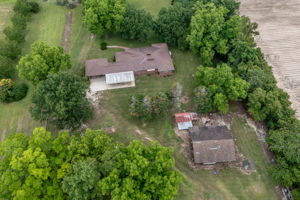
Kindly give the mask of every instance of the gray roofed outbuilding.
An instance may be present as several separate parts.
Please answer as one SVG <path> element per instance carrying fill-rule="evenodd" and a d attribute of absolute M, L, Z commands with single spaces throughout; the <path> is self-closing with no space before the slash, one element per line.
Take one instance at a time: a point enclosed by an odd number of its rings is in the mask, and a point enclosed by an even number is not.
<path fill-rule="evenodd" d="M 213 164 L 219 162 L 230 162 L 236 160 L 235 153 L 235 147 L 233 139 L 231 134 L 229 130 L 226 126 L 215 126 L 217 127 L 209 126 L 205 126 L 203 127 L 193 127 L 189 129 L 191 140 L 193 146 L 194 162 L 196 163 L 209 164 Z"/>

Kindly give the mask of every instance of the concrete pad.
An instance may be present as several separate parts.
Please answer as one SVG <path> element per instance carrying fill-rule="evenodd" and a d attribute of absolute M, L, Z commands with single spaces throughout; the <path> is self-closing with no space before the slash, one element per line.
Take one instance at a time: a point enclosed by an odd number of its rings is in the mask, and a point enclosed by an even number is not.
<path fill-rule="evenodd" d="M 90 79 L 90 88 L 92 92 L 105 91 L 105 90 L 118 89 L 122 88 L 135 87 L 135 83 L 134 81 L 132 82 L 120 84 L 106 84 L 105 76 L 101 77 L 93 78 Z"/>

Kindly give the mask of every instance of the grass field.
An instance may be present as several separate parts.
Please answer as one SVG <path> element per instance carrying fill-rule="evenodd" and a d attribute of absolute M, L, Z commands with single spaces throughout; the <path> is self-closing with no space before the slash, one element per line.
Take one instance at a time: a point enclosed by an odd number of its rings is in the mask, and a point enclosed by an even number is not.
<path fill-rule="evenodd" d="M 10 12 L 12 9 L 13 2 L 9 1 L 2 1 L 0 0 L 0 38 L 1 40 L 4 36 L 2 32 L 2 31 L 7 24 L 7 23 L 9 20 L 9 16 Z"/>
<path fill-rule="evenodd" d="M 176 73 L 172 76 L 166 78 L 151 76 L 138 77 L 136 81 L 136 87 L 109 91 L 104 92 L 100 107 L 100 114 L 93 120 L 88 125 L 93 128 L 107 128 L 113 126 L 116 128 L 116 132 L 110 135 L 119 141 L 127 143 L 134 139 L 143 139 L 148 138 L 157 140 L 164 145 L 172 146 L 174 149 L 174 154 L 176 161 L 176 168 L 182 173 L 185 178 L 178 195 L 177 200 L 253 200 L 274 200 L 278 199 L 275 192 L 274 185 L 271 178 L 267 173 L 268 164 L 264 156 L 262 149 L 252 128 L 248 126 L 243 118 L 236 117 L 231 124 L 233 134 L 240 152 L 254 163 L 256 171 L 250 175 L 245 175 L 238 170 L 233 168 L 227 168 L 220 171 L 217 175 L 213 175 L 210 171 L 205 170 L 193 171 L 188 165 L 186 160 L 180 151 L 182 141 L 173 131 L 174 123 L 172 117 L 167 114 L 160 119 L 146 124 L 134 120 L 128 116 L 128 103 L 129 98 L 132 94 L 143 93 L 149 94 L 161 91 L 170 91 L 173 86 L 178 82 L 182 84 L 184 96 L 190 97 L 193 89 L 193 77 L 196 67 L 200 65 L 198 58 L 190 52 L 183 52 L 176 49 L 171 49 L 173 54 Z M 27 40 L 24 46 L 24 53 L 29 52 L 31 44 L 37 40 L 42 40 L 54 45 L 60 44 L 65 21 L 65 15 L 69 10 L 55 5 L 54 0 L 39 3 L 43 6 L 41 12 L 33 17 L 29 24 L 28 29 Z M 91 58 L 106 57 L 111 59 L 115 51 L 120 51 L 120 49 L 111 49 L 103 51 L 99 48 L 100 39 L 91 35 L 81 22 L 81 6 L 73 10 L 73 21 L 72 28 L 71 43 L 69 52 L 71 56 L 73 66 L 72 71 L 78 73 L 82 70 L 84 61 Z M 7 134 L 18 131 L 28 133 L 39 123 L 32 120 L 28 111 L 30 104 L 30 95 L 34 87 L 30 87 L 29 95 L 22 101 L 10 104 L 0 104 L 0 131 L 1 141 Z M 143 8 L 156 15 L 162 7 L 166 7 L 170 5 L 170 0 L 128 0 L 128 2 L 140 8 Z M 148 45 L 157 41 L 156 39 L 143 43 L 122 40 L 117 36 L 111 36 L 105 40 L 110 45 L 118 45 L 132 47 L 138 47 Z M 5 20 L 0 17 L 0 23 Z M 191 102 L 187 103 L 188 108 Z"/>

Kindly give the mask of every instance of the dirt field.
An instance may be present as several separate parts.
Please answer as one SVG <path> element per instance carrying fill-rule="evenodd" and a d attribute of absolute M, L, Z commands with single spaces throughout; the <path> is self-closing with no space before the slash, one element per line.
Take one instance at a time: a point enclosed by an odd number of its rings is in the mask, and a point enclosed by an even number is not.
<path fill-rule="evenodd" d="M 261 48 L 265 55 L 265 56 L 269 63 L 273 68 L 273 72 L 278 82 L 278 86 L 286 91 L 290 95 L 290 99 L 292 102 L 292 107 L 296 110 L 298 119 L 300 119 L 300 19 L 300 0 L 241 0 L 241 14 L 250 17 L 252 21 L 258 22 L 258 30 L 261 34 L 256 38 L 259 47 Z"/>

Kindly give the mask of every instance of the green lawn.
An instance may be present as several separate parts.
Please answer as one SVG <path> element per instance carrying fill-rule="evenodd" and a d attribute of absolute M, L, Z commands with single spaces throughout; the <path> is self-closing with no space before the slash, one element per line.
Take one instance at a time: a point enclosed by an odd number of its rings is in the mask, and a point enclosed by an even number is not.
<path fill-rule="evenodd" d="M 9 15 L 12 9 L 13 2 L 11 1 L 2 1 L 0 0 L 0 38 L 1 40 L 4 36 L 4 33 L 3 35 L 2 31 L 7 24 L 7 23 L 9 20 Z"/>
<path fill-rule="evenodd" d="M 28 31 L 26 37 L 26 41 L 24 45 L 23 54 L 30 52 L 30 47 L 32 43 L 38 40 L 44 41 L 52 45 L 60 45 L 62 35 L 64 27 L 65 19 L 65 14 L 68 10 L 62 7 L 55 5 L 54 0 L 48 2 L 40 1 L 41 11 L 37 14 L 32 16 L 28 25 Z M 30 98 L 33 88 L 34 87 L 30 86 L 30 91 L 26 98 L 21 101 L 9 104 L 0 103 L 0 138 L 1 140 L 8 134 L 15 132 L 23 132 L 30 133 L 34 127 L 38 126 L 40 124 L 32 119 L 29 112 L 30 102 Z M 12 2 L 6 3 L 0 3 L 0 10 L 2 5 L 12 5 Z M 8 19 L 6 14 L 5 19 Z M 0 23 L 2 22 L 0 17 Z M 0 15 L 2 15 L 1 11 Z"/>
<path fill-rule="evenodd" d="M 231 126 L 239 151 L 255 164 L 256 171 L 250 175 L 245 175 L 236 169 L 228 168 L 221 170 L 217 176 L 206 170 L 192 171 L 181 152 L 181 140 L 173 131 L 174 124 L 172 116 L 167 113 L 159 119 L 145 124 L 132 119 L 128 114 L 129 97 L 134 94 L 141 93 L 151 94 L 161 91 L 170 91 L 177 82 L 182 83 L 184 96 L 191 97 L 193 86 L 193 75 L 196 69 L 200 65 L 198 57 L 189 52 L 183 52 L 176 49 L 171 49 L 176 70 L 175 75 L 168 77 L 145 76 L 136 78 L 136 87 L 104 92 L 100 107 L 100 115 L 88 124 L 93 128 L 107 128 L 113 126 L 117 129 L 112 135 L 116 140 L 127 143 L 134 139 L 142 139 L 149 138 L 157 140 L 164 145 L 173 146 L 176 162 L 176 168 L 182 173 L 185 178 L 178 195 L 177 200 L 192 200 L 196 199 L 213 200 L 274 200 L 278 199 L 271 179 L 267 172 L 268 165 L 254 131 L 245 122 L 243 118 L 235 118 Z M 31 44 L 37 40 L 42 40 L 54 45 L 60 45 L 65 19 L 65 15 L 69 10 L 55 5 L 54 0 L 46 2 L 39 1 L 43 8 L 40 13 L 32 17 L 28 27 L 28 32 L 24 46 L 24 53 L 29 52 Z M 81 6 L 73 10 L 72 39 L 71 37 L 70 53 L 73 66 L 72 71 L 79 74 L 83 68 L 84 61 L 87 59 L 105 57 L 112 59 L 114 54 L 119 49 L 99 50 L 100 39 L 91 35 L 81 22 Z M 27 133 L 40 124 L 32 120 L 28 111 L 30 104 L 30 97 L 33 89 L 31 85 L 29 94 L 24 100 L 10 104 L 0 104 L 0 136 L 2 141 L 6 134 L 18 131 Z M 128 0 L 128 2 L 138 7 L 143 8 L 156 15 L 162 7 L 170 6 L 170 0 Z M 133 41 L 125 41 L 116 36 L 111 36 L 104 40 L 110 45 L 118 45 L 132 47 L 146 46 L 158 41 L 154 39 L 145 43 L 141 43 Z M 191 106 L 190 98 L 188 98 L 187 108 Z"/>

